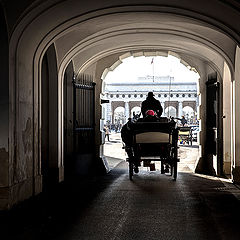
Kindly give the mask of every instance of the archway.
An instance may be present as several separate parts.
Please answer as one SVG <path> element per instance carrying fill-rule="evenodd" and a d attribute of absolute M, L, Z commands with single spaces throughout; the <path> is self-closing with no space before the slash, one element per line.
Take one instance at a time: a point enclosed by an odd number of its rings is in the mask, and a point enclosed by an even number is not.
<path fill-rule="evenodd" d="M 48 187 L 49 184 L 58 183 L 59 180 L 58 175 L 58 137 L 58 120 L 57 111 L 58 93 L 57 89 L 58 85 L 57 70 L 57 65 L 56 54 L 54 45 L 51 45 L 46 52 L 43 58 L 42 64 L 42 68 L 41 77 L 42 75 L 41 88 L 42 93 L 41 102 L 41 144 L 41 168 L 43 179 L 43 189 Z"/>
<path fill-rule="evenodd" d="M 168 108 L 172 109 L 169 116 L 176 117 L 178 116 L 180 107 L 179 106 L 179 100 L 183 106 L 196 106 L 198 101 L 197 94 L 197 85 L 195 81 L 199 78 L 198 74 L 194 72 L 195 78 L 189 75 L 189 69 L 181 63 L 179 59 L 169 54 L 165 57 L 161 56 L 154 56 L 154 51 L 151 56 L 146 57 L 144 53 L 136 58 L 132 56 L 121 60 L 121 64 L 112 71 L 109 71 L 106 76 L 102 75 L 103 81 L 103 92 L 101 93 L 105 102 L 109 101 L 109 107 L 104 107 L 104 115 L 108 115 L 107 111 L 115 108 L 120 101 L 124 101 L 125 110 L 125 114 L 130 110 L 129 116 L 133 119 L 133 111 L 136 114 L 141 113 L 141 102 L 146 99 L 149 91 L 153 91 L 156 99 L 158 99 L 166 110 L 166 114 L 168 117 Z M 152 63 L 153 61 L 157 70 L 161 66 L 164 70 L 165 75 L 161 76 L 162 72 L 156 70 L 152 76 Z M 184 72 L 178 71 L 179 64 L 183 68 Z M 105 142 L 104 148 L 109 147 L 109 142 Z M 179 77 L 180 73 L 184 77 L 184 81 Z M 173 74 L 174 69 L 177 73 Z M 115 153 L 117 148 L 114 146 Z M 172 76 L 166 75 L 172 73 Z M 171 68 L 173 65 L 176 69 Z M 142 75 L 138 74 L 143 71 Z M 198 148 L 194 148 L 197 152 Z"/>
<path fill-rule="evenodd" d="M 169 106 L 165 108 L 165 112 L 166 116 L 171 117 L 175 117 L 173 118 L 177 117 L 177 112 L 176 108 L 172 106 Z"/>
<path fill-rule="evenodd" d="M 183 108 L 183 115 L 186 119 L 189 125 L 190 124 L 195 124 L 196 122 L 196 116 L 197 114 L 192 107 L 188 106 L 184 107 Z"/>
<path fill-rule="evenodd" d="M 65 176 L 73 174 L 72 164 L 72 160 L 74 148 L 73 143 L 73 82 L 72 84 L 73 79 L 73 75 L 74 71 L 73 66 L 73 62 L 70 62 L 67 68 L 66 69 L 64 76 L 64 84 L 63 88 L 64 100 L 63 102 L 64 106 L 64 162 Z"/>
<path fill-rule="evenodd" d="M 125 122 L 125 109 L 122 107 L 118 107 L 114 110 L 114 114 L 113 118 L 114 120 L 113 124 L 114 123 L 116 127 L 115 128 L 115 129 L 118 133 L 121 129 L 122 124 Z"/>
<path fill-rule="evenodd" d="M 58 130 L 57 152 L 60 169 L 63 167 L 63 124 L 63 82 L 65 71 L 69 62 L 73 61 L 76 73 L 89 72 L 93 75 L 97 84 L 96 99 L 96 105 L 99 105 L 99 97 L 101 93 L 101 75 L 104 69 L 114 67 L 113 63 L 120 61 L 119 56 L 130 53 L 137 56 L 140 50 L 142 55 L 161 54 L 172 52 L 180 57 L 184 63 L 188 63 L 201 74 L 201 83 L 205 82 L 209 73 L 216 71 L 220 77 L 218 81 L 222 82 L 222 67 L 225 63 L 229 69 L 231 79 L 238 79 L 238 71 L 234 77 L 234 69 L 236 42 L 240 42 L 237 27 L 230 23 L 233 20 L 225 18 L 223 22 L 213 11 L 207 9 L 206 14 L 202 14 L 206 6 L 204 2 L 200 2 L 201 10 L 196 6 L 181 5 L 176 8 L 172 2 L 163 9 L 162 5 L 127 6 L 109 5 L 104 1 L 99 5 L 104 4 L 102 9 L 97 10 L 90 8 L 85 12 L 80 3 L 66 5 L 64 1 L 44 11 L 48 4 L 42 6 L 35 5 L 35 11 L 29 11 L 28 16 L 23 17 L 16 26 L 11 36 L 9 55 L 12 63 L 10 71 L 10 81 L 9 85 L 11 101 L 9 105 L 11 110 L 9 128 L 9 159 L 17 161 L 15 172 L 24 172 L 18 182 L 24 183 L 26 179 L 33 178 L 35 194 L 41 191 L 41 180 L 40 171 L 41 159 L 38 151 L 41 147 L 41 122 L 41 88 L 41 62 L 48 47 L 54 44 L 57 51 L 58 67 L 58 102 L 57 106 L 58 112 L 57 120 Z M 202 96 L 200 116 L 203 126 L 201 135 L 202 147 L 201 151 L 204 156 L 204 146 L 206 129 L 204 129 L 205 120 L 204 109 L 206 104 L 203 83 L 199 89 Z M 33 168 L 34 177 L 30 177 L 21 166 L 31 165 L 29 169 Z M 235 137 L 230 149 L 237 149 L 238 135 L 233 133 Z M 100 144 L 99 126 L 97 126 L 96 136 L 96 144 Z M 100 108 L 96 108 L 96 122 L 101 119 Z M 27 132 L 26 143 L 22 142 L 22 132 Z M 232 132 L 235 132 L 236 122 L 233 120 Z M 216 8 L 220 11 L 224 6 L 216 4 Z M 238 93 L 238 85 L 234 85 L 234 92 Z M 61 16 L 63 8 L 69 11 L 64 11 L 65 15 Z M 230 7 L 226 11 L 234 14 Z M 240 60 L 236 54 L 236 65 Z M 62 179 L 62 173 L 59 169 L 60 179 Z M 234 96 L 230 102 L 236 102 Z M 234 154 L 234 162 L 238 159 Z M 27 145 L 29 150 L 25 151 Z M 104 24 L 95 24 L 100 22 Z"/>

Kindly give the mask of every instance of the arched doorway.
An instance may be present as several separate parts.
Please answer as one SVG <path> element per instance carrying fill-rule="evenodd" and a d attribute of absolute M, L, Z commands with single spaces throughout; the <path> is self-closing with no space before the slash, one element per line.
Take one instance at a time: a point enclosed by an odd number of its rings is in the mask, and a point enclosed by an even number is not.
<path fill-rule="evenodd" d="M 193 109 L 192 107 L 188 106 L 187 106 L 183 108 L 183 115 L 186 119 L 189 125 L 190 124 L 196 124 L 196 118 L 197 114 Z"/>
<path fill-rule="evenodd" d="M 62 170 L 63 162 L 64 129 L 63 98 L 63 82 L 65 71 L 69 62 L 73 61 L 76 73 L 87 72 L 92 73 L 97 84 L 96 99 L 96 106 L 99 105 L 101 82 L 101 76 L 105 68 L 114 69 L 121 60 L 119 56 L 132 54 L 139 57 L 139 50 L 143 56 L 154 54 L 166 55 L 170 52 L 180 57 L 183 63 L 190 67 L 197 69 L 201 76 L 200 85 L 201 102 L 200 107 L 202 155 L 201 157 L 204 162 L 206 135 L 206 118 L 204 111 L 206 104 L 205 94 L 206 90 L 204 84 L 209 73 L 218 72 L 220 84 L 227 79 L 222 74 L 222 66 L 227 65 L 229 71 L 224 72 L 228 79 L 228 86 L 233 82 L 232 94 L 224 94 L 230 103 L 238 103 L 238 90 L 239 72 L 237 71 L 239 63 L 239 49 L 237 45 L 240 41 L 238 26 L 233 24 L 231 19 L 221 15 L 216 16 L 216 12 L 227 11 L 230 15 L 235 14 L 235 10 L 228 3 L 217 3 L 214 10 L 208 9 L 204 1 L 195 6 L 190 6 L 184 2 L 177 6 L 172 2 L 163 8 L 162 5 L 150 5 L 151 1 L 142 6 L 137 5 L 123 6 L 119 15 L 119 5 L 112 3 L 101 2 L 98 9 L 82 8 L 80 1 L 72 1 L 76 4 L 68 4 L 64 1 L 50 7 L 50 2 L 45 5 L 34 5 L 34 11 L 30 7 L 28 14 L 22 16 L 12 29 L 9 51 L 11 62 L 9 80 L 9 107 L 11 111 L 9 115 L 9 159 L 16 161 L 14 172 L 19 172 L 20 177 L 17 182 L 25 184 L 28 180 L 33 179 L 34 193 L 41 192 L 41 178 L 40 174 L 41 158 L 39 151 L 41 147 L 41 74 L 42 60 L 48 47 L 54 44 L 57 55 L 58 96 L 57 109 L 57 124 L 58 128 L 57 143 L 58 165 Z M 231 115 L 231 150 L 232 168 L 240 170 L 238 147 L 239 129 L 237 125 L 238 121 L 239 111 L 237 104 L 233 104 Z M 100 139 L 100 126 L 96 126 L 96 144 L 101 146 Z M 96 123 L 100 120 L 100 107 L 96 108 Z M 22 132 L 27 133 L 27 142 L 22 141 Z M 58 179 L 62 179 L 62 171 L 60 170 Z M 26 171 L 22 166 L 29 166 Z M 28 173 L 31 168 L 33 176 Z M 65 16 L 61 15 L 64 9 Z M 104 24 L 96 24 L 100 22 Z"/>
<path fill-rule="evenodd" d="M 57 89 L 58 85 L 57 70 L 57 62 L 55 49 L 54 45 L 51 45 L 46 52 L 43 58 L 42 63 L 42 68 L 41 77 L 42 75 L 41 88 L 42 93 L 41 100 L 41 144 L 41 168 L 43 179 L 43 189 L 47 188 L 48 186 L 59 182 L 58 165 L 58 152 L 57 148 L 58 144 L 58 120 L 57 111 L 58 93 Z"/>
<path fill-rule="evenodd" d="M 169 106 L 165 108 L 165 115 L 169 117 L 175 117 L 173 118 L 177 117 L 177 112 L 176 108 L 172 106 Z"/>
<path fill-rule="evenodd" d="M 113 122 L 115 125 L 115 129 L 118 133 L 119 131 L 120 133 L 121 127 L 123 124 L 125 120 L 125 109 L 122 107 L 117 107 L 114 111 L 114 117 L 113 115 L 114 122 Z"/>

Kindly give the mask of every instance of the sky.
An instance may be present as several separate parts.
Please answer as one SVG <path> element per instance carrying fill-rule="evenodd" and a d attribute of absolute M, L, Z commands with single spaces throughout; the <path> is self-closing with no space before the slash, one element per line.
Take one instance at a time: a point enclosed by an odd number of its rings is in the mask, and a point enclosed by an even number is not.
<path fill-rule="evenodd" d="M 121 64 L 112 71 L 109 71 L 105 78 L 105 81 L 108 82 L 131 81 L 137 81 L 137 77 L 143 77 L 148 75 L 152 76 L 154 73 L 154 76 L 173 76 L 175 81 L 196 81 L 200 78 L 197 72 L 191 71 L 185 66 L 181 62 L 180 64 L 180 59 L 170 55 L 167 57 L 158 56 L 154 57 L 147 57 L 143 56 L 139 57 L 131 57 L 123 59 Z"/>

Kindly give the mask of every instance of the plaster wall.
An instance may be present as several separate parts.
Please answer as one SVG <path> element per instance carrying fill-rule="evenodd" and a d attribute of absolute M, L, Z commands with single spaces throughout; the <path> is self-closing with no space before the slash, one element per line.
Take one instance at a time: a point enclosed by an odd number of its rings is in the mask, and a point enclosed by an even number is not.
<path fill-rule="evenodd" d="M 9 43 L 9 86 L 9 96 L 8 101 L 1 110 L 4 116 L 4 127 L 8 127 L 9 149 L 9 159 L 7 164 L 5 150 L 2 155 L 5 160 L 3 165 L 5 169 L 2 181 L 5 185 L 12 186 L 10 193 L 12 197 L 11 204 L 24 199 L 41 190 L 36 188 L 37 176 L 40 176 L 39 161 L 40 163 L 39 142 L 41 126 L 39 112 L 41 93 L 39 87 L 41 76 L 41 60 L 46 50 L 52 43 L 72 30 L 76 31 L 77 25 L 101 15 L 106 15 L 115 12 L 141 12 L 143 15 L 137 13 L 136 15 L 116 14 L 114 18 L 100 18 L 91 25 L 82 25 L 72 37 L 73 41 L 68 44 L 66 34 L 65 44 L 61 46 L 60 42 L 56 43 L 58 53 L 58 66 L 65 69 L 72 58 L 77 54 L 81 55 L 80 67 L 86 68 L 110 53 L 137 49 L 153 45 L 155 49 L 163 48 L 185 52 L 189 52 L 194 55 L 217 64 L 219 54 L 225 57 L 230 65 L 234 62 L 232 49 L 234 45 L 230 37 L 239 42 L 239 18 L 239 13 L 229 5 L 221 4 L 217 0 L 209 1 L 196 1 L 193 5 L 191 0 L 182 2 L 175 0 L 170 2 L 153 0 L 148 1 L 149 6 L 138 4 L 147 2 L 134 0 L 131 7 L 128 0 L 120 1 L 123 6 L 119 6 L 119 0 L 109 1 L 105 0 L 96 3 L 91 0 L 84 3 L 76 0 L 60 1 L 55 0 L 39 1 L 30 6 L 31 1 L 25 0 L 17 3 L 12 0 L 8 1 L 4 0 L 4 9 L 7 20 Z M 123 35 L 119 34 L 124 27 L 132 18 L 137 19 L 141 16 L 147 17 L 147 28 L 152 25 L 149 11 L 169 12 L 171 17 L 180 14 L 183 21 L 177 21 L 174 17 L 171 25 L 166 17 L 165 29 L 181 32 L 184 27 L 190 27 L 175 39 L 169 39 L 175 34 L 154 34 L 149 40 L 149 32 L 137 32 L 137 28 L 141 28 L 142 20 L 135 29 L 129 24 Z M 62 164 L 63 127 L 62 98 L 62 82 L 59 81 L 57 107 L 58 111 L 57 122 L 58 129 L 57 152 L 58 158 L 57 165 Z M 103 62 L 97 63 L 94 78 L 98 83 L 103 70 Z M 96 99 L 100 100 L 101 84 L 96 87 Z M 112 24 L 117 34 L 111 36 L 111 30 L 107 24 Z M 155 23 L 159 22 L 159 15 L 163 18 L 167 15 L 156 13 Z M 62 81 L 65 71 L 60 71 L 58 80 Z M 96 116 L 100 116 L 100 104 L 96 106 Z M 107 29 L 110 31 L 99 36 L 98 31 Z M 76 43 L 82 38 L 83 42 L 76 47 Z M 2 142 L 8 143 L 5 137 Z M 207 24 L 198 20 L 205 20 Z M 78 34 L 81 38 L 74 38 Z M 63 52 L 59 53 L 62 46 Z M 231 18 L 225 17 L 231 14 Z M 163 24 L 158 30 L 162 30 Z M 211 28 L 215 30 L 210 33 Z M 190 18 L 195 17 L 196 21 Z M 91 37 L 86 40 L 86 36 Z M 223 35 L 225 30 L 227 34 Z M 204 25 L 205 28 L 199 27 Z"/>
<path fill-rule="evenodd" d="M 74 71 L 73 66 L 73 62 L 70 62 L 67 68 L 66 69 L 64 77 L 64 126 L 64 158 L 66 157 L 70 157 L 73 151 L 73 90 L 72 79 Z"/>
<path fill-rule="evenodd" d="M 95 129 L 96 155 L 96 161 L 98 162 L 94 163 L 100 172 L 105 172 L 109 171 L 109 169 L 106 161 L 103 155 L 103 146 L 104 142 L 103 139 L 101 125 L 102 127 L 101 121 L 102 123 L 101 117 L 102 119 L 102 109 L 100 96 L 102 92 L 102 79 L 101 79 L 103 71 L 107 68 L 111 66 L 113 62 L 117 61 L 119 54 L 114 54 L 114 55 L 104 58 L 100 60 L 95 64 L 88 68 L 84 72 L 84 73 L 92 75 L 95 83 L 96 83 L 95 92 L 95 127 L 96 125 Z M 75 59 L 76 67 L 77 65 L 77 59 Z"/>
<path fill-rule="evenodd" d="M 214 171 L 213 166 L 213 161 L 212 157 L 207 155 L 206 152 L 206 146 L 207 142 L 206 135 L 206 107 L 205 109 L 206 103 L 206 86 L 205 84 L 208 78 L 208 74 L 213 73 L 214 71 L 208 64 L 202 61 L 196 61 L 196 63 L 198 67 L 198 71 L 200 72 L 199 86 L 199 109 L 198 114 L 200 130 L 199 135 L 199 157 L 197 162 L 196 163 L 195 168 L 195 172 L 204 173 L 208 173 L 213 174 Z"/>
<path fill-rule="evenodd" d="M 60 169 L 63 168 L 60 160 L 58 148 L 58 138 L 59 140 L 58 131 L 58 95 L 59 93 L 58 88 L 59 84 L 58 82 L 57 61 L 55 48 L 53 43 L 48 49 L 45 54 L 46 67 L 45 74 L 42 74 L 41 83 L 42 83 L 41 88 L 41 133 L 42 159 L 41 157 L 42 170 L 45 174 L 44 175 L 47 179 L 47 181 L 53 182 L 57 182 L 62 178 Z"/>
<path fill-rule="evenodd" d="M 232 121 L 233 127 L 233 170 L 232 168 L 233 180 L 236 182 L 240 182 L 240 123 L 239 125 L 240 117 L 240 103 L 239 105 L 240 99 L 240 67 L 239 69 L 240 61 L 240 49 L 238 45 L 236 49 L 235 68 L 235 78 L 233 82 L 233 123 Z"/>
<path fill-rule="evenodd" d="M 232 159 L 231 152 L 231 134 L 232 128 L 231 119 L 232 108 L 231 110 L 232 104 L 232 97 L 231 99 L 232 93 L 231 94 L 232 87 L 231 74 L 229 69 L 226 63 L 224 63 L 223 76 L 223 100 L 224 98 L 223 105 L 223 165 L 223 170 L 225 174 L 231 174 L 231 163 Z"/>
<path fill-rule="evenodd" d="M 48 56 L 49 84 L 49 149 L 50 147 L 49 155 L 50 163 L 49 167 L 52 168 L 57 168 L 61 165 L 58 161 L 58 108 L 58 86 L 59 86 L 58 82 L 57 61 L 56 56 L 55 49 L 54 45 L 51 45 L 46 53 Z M 43 90 L 41 94 L 44 94 Z"/>
<path fill-rule="evenodd" d="M 92 74 L 95 84 L 96 82 L 95 91 L 95 155 L 95 163 L 94 165 L 97 172 L 97 174 L 105 173 L 109 171 L 108 165 L 106 159 L 105 160 L 102 154 L 103 152 L 103 146 L 101 126 L 101 120 L 102 112 L 101 101 L 100 97 L 102 90 L 102 82 L 101 78 L 104 68 L 108 63 L 103 60 L 95 64 L 85 72 L 90 74 Z"/>

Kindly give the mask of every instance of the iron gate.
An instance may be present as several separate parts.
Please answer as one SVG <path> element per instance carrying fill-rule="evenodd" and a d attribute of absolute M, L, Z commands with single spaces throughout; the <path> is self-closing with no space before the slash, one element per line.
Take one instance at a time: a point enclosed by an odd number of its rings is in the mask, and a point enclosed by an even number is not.
<path fill-rule="evenodd" d="M 82 75 L 77 79 L 73 78 L 73 147 L 74 153 L 93 153 L 95 148 L 95 85 L 96 85 L 93 81 L 92 77 L 87 75 Z"/>

